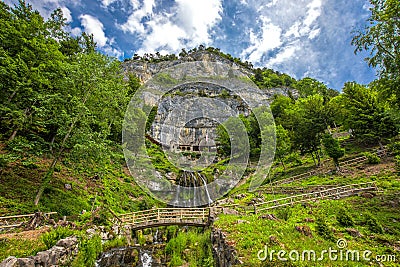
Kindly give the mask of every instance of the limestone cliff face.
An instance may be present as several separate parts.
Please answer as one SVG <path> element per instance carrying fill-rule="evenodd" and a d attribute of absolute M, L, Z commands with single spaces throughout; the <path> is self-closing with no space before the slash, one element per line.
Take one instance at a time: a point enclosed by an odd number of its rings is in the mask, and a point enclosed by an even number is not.
<path fill-rule="evenodd" d="M 204 83 L 194 83 L 177 88 L 178 89 L 162 99 L 158 106 L 157 114 L 151 128 L 151 134 L 155 139 L 173 149 L 197 151 L 203 147 L 214 147 L 215 145 L 212 140 L 215 140 L 216 136 L 215 130 L 217 125 L 223 122 L 232 116 L 238 116 L 240 113 L 246 116 L 250 114 L 250 110 L 246 104 L 239 98 L 228 94 L 226 89 L 214 84 Z"/>
<path fill-rule="evenodd" d="M 251 111 L 246 103 L 241 98 L 236 95 L 231 93 L 228 88 L 217 85 L 204 82 L 195 82 L 176 87 L 173 91 L 166 93 L 158 102 L 156 96 L 149 92 L 145 92 L 144 96 L 144 100 L 147 105 L 158 107 L 157 114 L 152 125 L 149 133 L 154 140 L 174 150 L 197 151 L 202 147 L 215 148 L 216 130 L 216 126 L 231 117 L 241 114 L 248 116 Z M 179 59 L 154 63 L 138 60 L 132 60 L 122 63 L 123 71 L 127 79 L 129 73 L 133 73 L 137 75 L 144 84 L 155 75 L 169 68 L 182 63 L 198 61 L 203 62 L 205 66 L 212 62 L 222 63 L 227 65 L 234 70 L 242 73 L 247 76 L 253 75 L 253 71 L 215 54 L 204 50 L 200 50 Z M 274 94 L 279 94 L 288 95 L 290 93 L 295 96 L 292 89 L 288 88 L 272 88 L 274 89 L 263 90 L 266 98 L 271 99 Z M 251 99 L 260 93 L 253 91 L 250 87 L 241 91 L 241 96 L 247 99 Z M 212 100 L 205 101 L 201 101 L 202 98 L 207 98 Z M 182 68 L 176 68 L 179 73 Z"/>
<path fill-rule="evenodd" d="M 234 69 L 238 69 L 244 73 L 248 75 L 254 74 L 250 70 L 238 65 L 237 64 L 210 52 L 201 50 L 193 53 L 182 58 L 176 60 L 159 62 L 157 63 L 152 63 L 139 60 L 133 60 L 127 61 L 122 63 L 123 71 L 127 78 L 129 73 L 135 73 L 140 79 L 144 83 L 150 79 L 154 75 L 158 73 L 162 70 L 182 63 L 189 62 L 197 61 L 212 62 L 218 62 L 230 65 Z"/>

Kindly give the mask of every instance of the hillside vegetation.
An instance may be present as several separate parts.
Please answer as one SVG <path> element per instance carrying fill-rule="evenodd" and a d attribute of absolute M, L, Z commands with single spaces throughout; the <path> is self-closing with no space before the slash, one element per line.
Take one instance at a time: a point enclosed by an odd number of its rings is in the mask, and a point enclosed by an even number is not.
<path fill-rule="evenodd" d="M 339 93 L 318 80 L 308 77 L 297 80 L 288 75 L 266 68 L 254 68 L 251 62 L 244 62 L 215 48 L 202 46 L 176 55 L 145 54 L 128 60 L 156 63 L 184 58 L 198 51 L 206 51 L 248 70 L 254 83 L 262 90 L 274 89 L 277 93 L 270 98 L 270 107 L 275 120 L 276 138 L 275 158 L 270 174 L 259 192 L 247 192 L 249 181 L 245 181 L 223 198 L 241 207 L 252 207 L 255 201 L 265 201 L 289 196 L 284 193 L 262 192 L 272 188 L 267 184 L 310 171 L 317 171 L 304 179 L 281 186 L 304 188 L 319 185 L 342 185 L 374 181 L 379 191 L 369 195 L 360 195 L 338 200 L 327 199 L 271 210 L 269 218 L 256 214 L 221 214 L 213 224 L 227 233 L 228 241 L 234 245 L 245 266 L 309 266 L 307 262 L 260 261 L 256 254 L 265 247 L 278 251 L 334 248 L 339 238 L 346 239 L 348 249 L 371 250 L 374 255 L 395 255 L 398 260 L 383 266 L 397 266 L 400 259 L 399 197 L 400 145 L 399 137 L 400 113 L 400 68 L 398 36 L 389 29 L 399 29 L 399 20 L 392 20 L 392 10 L 399 11 L 399 2 L 390 0 L 380 1 L 371 0 L 371 25 L 354 37 L 353 42 L 357 51 L 372 49 L 368 64 L 379 69 L 379 77 L 369 85 L 347 82 Z M 0 1 L 0 185 L 0 216 L 32 213 L 38 211 L 54 211 L 77 224 L 78 231 L 89 250 L 93 248 L 91 261 L 98 255 L 98 240 L 85 240 L 85 227 L 92 225 L 110 225 L 114 213 L 124 213 L 166 206 L 147 194 L 137 185 L 127 169 L 122 151 L 121 134 L 125 110 L 131 98 L 141 85 L 140 79 L 133 73 L 124 78 L 120 61 L 97 51 L 93 36 L 84 32 L 75 38 L 66 29 L 67 24 L 60 9 L 55 10 L 48 20 L 21 0 L 14 8 Z M 181 266 L 190 261 L 193 266 L 212 265 L 211 247 L 205 234 L 195 231 L 183 232 L 175 229 L 165 253 L 169 255 L 170 266 Z M 13 253 L 19 256 L 25 256 L 47 248 L 42 238 L 36 236 L 31 239 L 8 237 L 0 238 L 0 261 Z M 240 116 L 249 137 L 251 162 L 245 172 L 250 178 L 259 155 L 262 134 L 253 115 Z M 148 143 L 148 151 L 157 168 L 164 172 L 180 172 L 166 158 L 159 146 Z M 230 144 L 229 137 L 220 129 L 218 138 L 221 161 L 214 167 L 223 170 L 229 158 Z M 335 262 L 324 260 L 317 266 L 370 266 L 369 262 Z M 367 157 L 367 163 L 345 168 L 340 162 L 363 155 Z M 53 238 L 76 233 L 69 229 Z M 114 245 L 103 246 L 109 248 L 127 243 L 118 239 Z M 374 153 L 378 150 L 387 152 L 385 156 L 379 157 Z M 198 242 L 206 251 L 198 250 Z"/>

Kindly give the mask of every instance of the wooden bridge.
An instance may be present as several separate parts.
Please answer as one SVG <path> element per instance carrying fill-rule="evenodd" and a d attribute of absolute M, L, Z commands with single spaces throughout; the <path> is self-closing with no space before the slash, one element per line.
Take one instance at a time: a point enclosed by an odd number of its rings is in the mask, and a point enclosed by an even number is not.
<path fill-rule="evenodd" d="M 197 226 L 206 226 L 209 224 L 210 212 L 210 208 L 155 208 L 153 209 L 135 212 L 119 215 L 118 219 L 123 226 L 129 226 L 132 230 L 136 230 L 160 226 L 176 225 Z"/>

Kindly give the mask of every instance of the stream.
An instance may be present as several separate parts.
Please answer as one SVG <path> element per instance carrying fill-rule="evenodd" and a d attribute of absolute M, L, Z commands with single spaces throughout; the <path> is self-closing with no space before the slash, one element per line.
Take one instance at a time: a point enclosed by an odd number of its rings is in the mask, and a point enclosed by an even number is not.
<path fill-rule="evenodd" d="M 148 246 L 132 246 L 112 249 L 106 252 L 103 252 L 96 261 L 95 266 L 98 267 L 112 267 L 117 266 L 126 267 L 130 267 L 134 266 L 139 267 L 159 267 L 167 265 L 163 260 L 159 258 L 155 259 L 153 255 L 160 250 L 164 251 L 164 247 L 154 246 L 150 245 Z"/>

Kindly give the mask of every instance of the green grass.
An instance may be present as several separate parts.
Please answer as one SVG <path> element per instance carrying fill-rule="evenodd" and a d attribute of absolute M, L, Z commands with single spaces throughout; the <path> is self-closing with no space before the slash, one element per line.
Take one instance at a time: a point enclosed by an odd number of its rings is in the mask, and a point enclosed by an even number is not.
<path fill-rule="evenodd" d="M 271 262 L 267 261 L 261 262 L 257 257 L 257 253 L 266 246 L 270 251 L 283 249 L 287 251 L 296 250 L 300 251 L 309 250 L 321 251 L 330 247 L 336 248 L 336 241 L 340 238 L 346 239 L 348 243 L 348 249 L 355 250 L 370 250 L 375 255 L 395 255 L 398 260 L 400 259 L 399 247 L 400 233 L 400 220 L 398 195 L 392 193 L 400 192 L 400 178 L 387 163 L 377 165 L 376 174 L 368 176 L 364 174 L 365 168 L 372 165 L 364 165 L 353 167 L 350 174 L 320 175 L 310 177 L 303 180 L 291 183 L 283 186 L 300 186 L 350 184 L 374 181 L 384 193 L 378 195 L 371 199 L 356 196 L 339 200 L 322 200 L 303 205 L 270 210 L 269 213 L 275 214 L 280 220 L 276 221 L 258 218 L 261 215 L 221 215 L 214 225 L 227 233 L 230 241 L 236 244 L 236 248 L 245 266 L 370 266 L 369 262 L 364 261 L 358 262 L 335 262 L 327 260 L 319 262 L 279 262 L 275 254 L 275 261 Z M 234 197 L 238 192 L 247 196 L 239 200 L 235 198 L 235 203 L 244 205 L 253 198 L 262 197 L 265 201 L 283 197 L 284 195 L 262 194 L 247 192 L 245 183 L 241 188 L 236 189 L 229 194 Z M 324 218 L 333 234 L 334 240 L 327 240 L 318 234 L 316 221 L 320 217 Z M 343 208 L 354 223 L 350 228 L 354 228 L 362 234 L 363 238 L 356 238 L 351 236 L 343 225 L 342 212 Z M 294 226 L 309 226 L 314 237 L 306 236 L 296 230 Z M 396 263 L 385 262 L 383 266 L 397 266 Z M 311 218 L 313 222 L 306 222 L 305 218 Z M 238 223 L 238 219 L 250 222 Z M 375 261 L 371 266 L 379 266 Z M 380 225 L 384 231 L 380 233 Z M 371 227 L 371 217 L 373 222 Z"/>
<path fill-rule="evenodd" d="M 33 240 L 17 238 L 5 238 L 0 240 L 0 262 L 7 258 L 8 256 L 25 257 L 35 255 L 39 252 L 46 250 L 46 246 L 42 240 Z"/>
<path fill-rule="evenodd" d="M 0 178 L 0 215 L 8 215 L 32 213 L 38 210 L 45 211 L 57 211 L 59 216 L 71 216 L 76 218 L 82 210 L 90 210 L 99 206 L 105 208 L 107 207 L 118 213 L 122 213 L 144 209 L 157 205 L 163 206 L 141 190 L 132 177 L 126 174 L 119 163 L 111 163 L 100 166 L 88 166 L 84 169 L 76 168 L 75 164 L 64 164 L 60 163 L 49 184 L 45 189 L 38 207 L 33 206 L 33 201 L 40 184 L 42 178 L 51 161 L 38 158 L 31 159 L 29 160 L 35 163 L 36 167 L 32 169 L 29 165 L 24 164 L 24 160 L 17 160 L 6 165 L 3 169 Z M 71 184 L 72 190 L 65 189 L 65 184 Z"/>
<path fill-rule="evenodd" d="M 259 215 L 238 216 L 232 215 L 221 215 L 214 226 L 223 229 L 228 235 L 228 239 L 236 244 L 236 248 L 245 266 L 261 266 L 262 262 L 257 257 L 257 253 L 267 245 L 268 249 L 277 251 L 283 249 L 287 251 L 296 250 L 300 251 L 309 250 L 321 251 L 330 247 L 337 248 L 336 240 L 343 237 L 348 243 L 348 249 L 363 251 L 367 249 L 372 251 L 374 255 L 393 254 L 400 260 L 400 253 L 394 248 L 398 242 L 400 235 L 400 222 L 400 216 L 397 209 L 387 206 L 390 196 L 382 196 L 383 200 L 379 198 L 367 199 L 354 197 L 339 201 L 327 200 L 312 203 L 306 207 L 298 205 L 291 208 L 287 220 L 284 220 L 282 210 L 271 210 L 270 212 L 276 214 L 281 217 L 279 221 L 275 221 L 264 219 L 259 219 Z M 339 224 L 336 217 L 341 207 L 347 207 L 349 214 L 355 221 L 355 227 L 364 237 L 362 238 L 354 238 L 347 233 L 346 228 Z M 329 228 L 333 230 L 334 240 L 326 240 L 317 233 L 316 222 L 305 222 L 306 217 L 316 221 L 320 215 L 327 221 Z M 366 224 L 367 214 L 373 214 L 386 231 L 383 235 L 372 232 Z M 327 260 L 313 266 L 371 266 L 366 262 L 334 262 Z M 305 226 L 309 226 L 314 236 L 308 237 L 295 230 L 295 226 Z M 291 262 L 292 266 L 312 266 L 311 262 Z M 283 262 L 275 261 L 272 266 L 287 266 Z M 250 223 L 238 223 L 238 220 L 244 220 Z M 397 266 L 394 262 L 384 266 Z"/>

